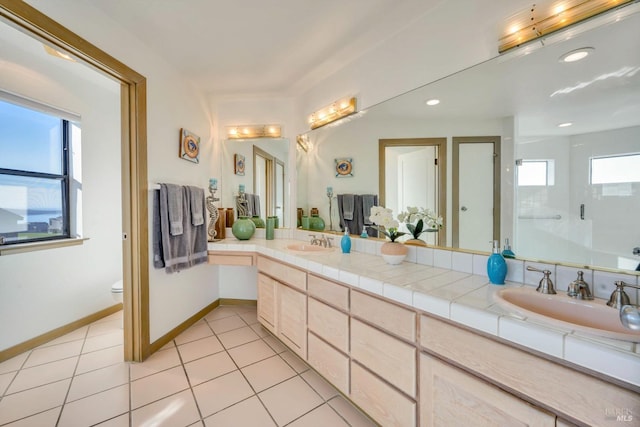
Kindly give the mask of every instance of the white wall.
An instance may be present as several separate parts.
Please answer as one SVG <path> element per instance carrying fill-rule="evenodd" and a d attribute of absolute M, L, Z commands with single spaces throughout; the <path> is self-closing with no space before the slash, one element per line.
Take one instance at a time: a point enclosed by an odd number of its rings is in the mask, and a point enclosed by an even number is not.
<path fill-rule="evenodd" d="M 220 176 L 219 161 L 215 156 L 216 148 L 212 142 L 213 123 L 203 97 L 186 84 L 166 62 L 151 53 L 141 42 L 130 35 L 115 22 L 87 3 L 67 0 L 29 0 L 30 4 L 82 37 L 94 44 L 147 78 L 148 178 L 150 184 L 165 182 L 206 187 L 210 176 Z M 152 342 L 166 333 L 183 321 L 218 298 L 219 294 L 216 270 L 207 265 L 202 265 L 174 274 L 167 274 L 162 270 L 151 269 L 149 289 L 150 311 L 150 337 Z M 184 127 L 201 137 L 200 164 L 188 162 L 178 157 L 179 130 Z M 151 225 L 152 199 L 149 193 L 149 224 Z"/>
<path fill-rule="evenodd" d="M 8 348 L 112 305 L 111 285 L 122 276 L 120 144 L 120 89 L 118 84 L 102 76 L 87 80 L 74 72 L 84 65 L 69 63 L 57 58 L 39 55 L 43 50 L 41 44 L 24 36 L 13 38 L 15 45 L 5 39 L 0 67 L 0 88 L 49 105 L 81 115 L 82 144 L 73 147 L 74 154 L 81 153 L 82 170 L 77 183 L 80 215 L 76 230 L 87 239 L 82 245 L 17 254 L 0 257 L 0 350 Z M 1 32 L 15 31 L 3 26 Z"/>

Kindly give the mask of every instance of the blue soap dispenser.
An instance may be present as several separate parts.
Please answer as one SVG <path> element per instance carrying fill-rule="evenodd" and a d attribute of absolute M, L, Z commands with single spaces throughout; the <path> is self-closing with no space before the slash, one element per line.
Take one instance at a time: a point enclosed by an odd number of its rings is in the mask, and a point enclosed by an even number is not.
<path fill-rule="evenodd" d="M 499 241 L 494 239 L 492 254 L 489 256 L 487 264 L 487 272 L 489 279 L 490 283 L 500 285 L 504 285 L 507 272 L 507 265 L 504 257 L 500 254 Z"/>
<path fill-rule="evenodd" d="M 341 240 L 341 245 L 342 253 L 346 254 L 350 253 L 351 247 L 351 239 L 349 233 L 348 227 L 345 227 L 345 233 Z"/>
<path fill-rule="evenodd" d="M 504 247 L 502 253 L 503 257 L 506 258 L 514 259 L 515 258 L 515 254 L 512 250 L 508 238 L 506 238 L 505 241 Z"/>

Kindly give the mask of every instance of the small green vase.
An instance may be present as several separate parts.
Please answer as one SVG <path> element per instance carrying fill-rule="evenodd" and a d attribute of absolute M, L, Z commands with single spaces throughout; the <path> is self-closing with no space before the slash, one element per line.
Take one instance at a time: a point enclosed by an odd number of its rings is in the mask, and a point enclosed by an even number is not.
<path fill-rule="evenodd" d="M 254 215 L 253 217 L 252 215 L 251 221 L 254 223 L 256 228 L 265 228 L 265 222 L 263 219 L 256 215 Z"/>
<path fill-rule="evenodd" d="M 252 220 L 245 216 L 241 216 L 233 223 L 232 230 L 232 234 L 239 240 L 249 240 L 253 235 L 255 233 L 256 227 Z"/>
<path fill-rule="evenodd" d="M 323 219 L 316 214 L 312 214 L 312 215 L 309 219 L 309 228 L 310 230 L 319 231 L 323 231 L 325 228 L 325 223 Z"/>

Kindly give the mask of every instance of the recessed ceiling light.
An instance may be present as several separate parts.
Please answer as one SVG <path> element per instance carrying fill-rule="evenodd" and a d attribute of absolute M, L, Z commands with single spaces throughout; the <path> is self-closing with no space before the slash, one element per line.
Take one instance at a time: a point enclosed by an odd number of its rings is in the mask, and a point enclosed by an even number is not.
<path fill-rule="evenodd" d="M 592 53 L 596 49 L 589 47 L 585 47 L 568 52 L 562 55 L 558 60 L 565 63 L 574 62 L 581 60 L 585 58 Z"/>
<path fill-rule="evenodd" d="M 564 122 L 566 123 L 561 123 L 557 125 L 558 127 L 562 128 L 572 126 L 573 123 L 571 122 Z"/>
<path fill-rule="evenodd" d="M 438 99 L 431 99 L 424 102 L 429 106 L 434 106 L 440 103 L 440 100 Z"/>

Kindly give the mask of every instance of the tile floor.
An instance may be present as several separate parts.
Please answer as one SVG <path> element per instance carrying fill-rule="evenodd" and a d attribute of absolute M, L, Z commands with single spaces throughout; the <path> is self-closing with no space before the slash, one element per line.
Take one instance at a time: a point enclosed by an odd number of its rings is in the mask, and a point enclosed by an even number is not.
<path fill-rule="evenodd" d="M 22 427 L 75 426 L 83 427 L 97 425 L 107 427 L 132 426 L 217 426 L 289 426 L 293 427 L 310 426 L 371 426 L 376 425 L 355 408 L 316 373 L 257 323 L 255 307 L 237 306 L 223 306 L 217 308 L 142 363 L 123 363 L 122 313 L 117 313 L 0 364 L 0 426 Z"/>

